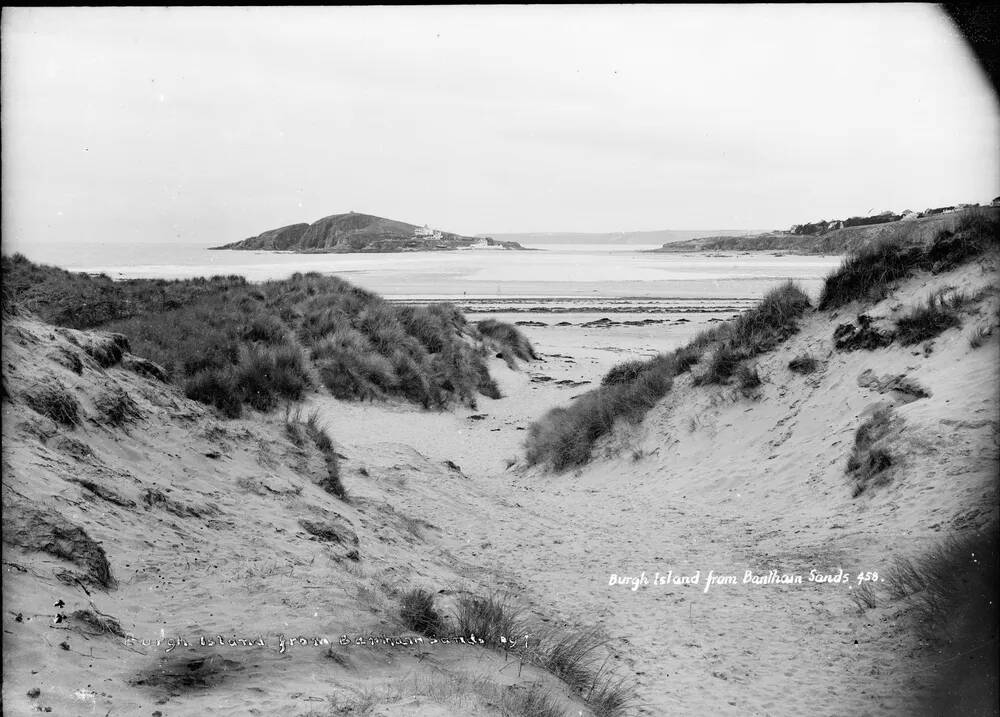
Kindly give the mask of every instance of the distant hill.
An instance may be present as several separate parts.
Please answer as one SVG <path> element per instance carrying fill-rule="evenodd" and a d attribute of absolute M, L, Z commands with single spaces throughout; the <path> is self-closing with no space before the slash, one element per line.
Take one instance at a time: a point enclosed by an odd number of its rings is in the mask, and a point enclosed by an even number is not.
<path fill-rule="evenodd" d="M 668 230 L 661 230 L 600 233 L 574 232 L 557 232 L 497 233 L 488 235 L 496 240 L 510 241 L 526 244 L 598 244 L 645 245 L 666 243 L 689 240 L 701 237 L 716 236 L 739 236 L 755 234 L 760 230 Z M 487 235 L 476 235 L 482 237 Z"/>
<path fill-rule="evenodd" d="M 953 230 L 960 218 L 968 212 L 976 211 L 1000 213 L 1000 209 L 983 207 L 975 209 L 933 215 L 921 218 L 837 229 L 818 236 L 798 235 L 787 232 L 770 232 L 747 236 L 714 236 L 697 238 L 686 241 L 669 243 L 650 251 L 670 253 L 724 251 L 778 251 L 801 254 L 846 254 L 872 242 L 888 238 L 912 244 L 927 244 L 941 230 Z"/>
<path fill-rule="evenodd" d="M 519 244 L 485 237 L 470 237 L 430 229 L 407 223 L 366 214 L 350 212 L 325 217 L 311 224 L 300 223 L 266 231 L 256 236 L 216 247 L 212 249 L 289 251 L 303 253 L 334 253 L 432 251 L 460 249 L 524 249 Z"/>

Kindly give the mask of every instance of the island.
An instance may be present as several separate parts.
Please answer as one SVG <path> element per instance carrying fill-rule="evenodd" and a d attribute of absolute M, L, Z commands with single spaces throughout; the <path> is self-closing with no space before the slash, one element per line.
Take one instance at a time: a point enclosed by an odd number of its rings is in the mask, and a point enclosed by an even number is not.
<path fill-rule="evenodd" d="M 269 230 L 258 235 L 210 249 L 215 250 L 249 250 L 282 251 L 300 253 L 377 253 L 454 250 L 527 250 L 515 241 L 497 241 L 490 237 L 473 237 L 460 235 L 367 214 L 349 212 L 325 217 L 311 224 L 300 223 Z"/>

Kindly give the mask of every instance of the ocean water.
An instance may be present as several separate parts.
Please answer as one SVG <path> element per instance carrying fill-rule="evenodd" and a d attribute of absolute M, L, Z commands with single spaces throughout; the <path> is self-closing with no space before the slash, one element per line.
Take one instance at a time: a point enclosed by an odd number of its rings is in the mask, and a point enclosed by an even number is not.
<path fill-rule="evenodd" d="M 298 254 L 254 251 L 212 251 L 200 245 L 182 244 L 66 244 L 13 247 L 32 260 L 71 270 L 106 274 L 113 278 L 177 278 L 238 274 L 252 281 L 286 278 L 296 272 L 315 271 L 339 276 L 397 302 L 453 301 L 470 313 L 525 315 L 616 313 L 634 319 L 652 315 L 712 312 L 729 313 L 746 308 L 776 283 L 793 278 L 815 297 L 825 276 L 839 264 L 842 257 L 723 253 L 710 255 L 643 253 L 650 247 L 590 245 L 548 245 L 526 252 L 475 250 L 387 254 Z"/>

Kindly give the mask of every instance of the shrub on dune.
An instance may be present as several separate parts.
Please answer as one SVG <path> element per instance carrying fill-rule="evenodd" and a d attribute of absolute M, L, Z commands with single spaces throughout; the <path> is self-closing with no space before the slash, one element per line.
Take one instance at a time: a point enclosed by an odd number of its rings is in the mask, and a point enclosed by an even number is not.
<path fill-rule="evenodd" d="M 499 399 L 503 397 L 498 385 L 489 372 L 487 365 L 482 362 L 478 362 L 475 367 L 477 371 L 477 383 L 476 387 L 479 393 L 491 399 Z"/>
<path fill-rule="evenodd" d="M 330 334 L 350 327 L 350 319 L 346 312 L 338 308 L 326 308 L 321 310 L 308 312 L 303 316 L 297 333 L 304 342 L 309 343 L 316 341 Z"/>
<path fill-rule="evenodd" d="M 602 385 L 616 385 L 633 381 L 644 371 L 648 368 L 646 362 L 635 360 L 630 360 L 615 366 L 606 373 L 601 382 Z"/>
<path fill-rule="evenodd" d="M 236 419 L 242 415 L 242 401 L 238 395 L 229 371 L 221 369 L 210 368 L 199 371 L 185 380 L 183 387 L 185 395 L 191 399 L 215 407 L 227 417 Z"/>
<path fill-rule="evenodd" d="M 439 385 L 448 393 L 453 395 L 460 401 L 474 409 L 480 381 L 480 366 L 483 360 L 476 355 L 470 346 L 461 342 L 451 342 L 440 352 L 431 356 L 430 363 L 430 372 L 435 383 Z"/>
<path fill-rule="evenodd" d="M 270 356 L 273 363 L 271 378 L 273 389 L 278 396 L 285 399 L 295 401 L 301 400 L 306 392 L 311 386 L 311 381 L 305 358 L 300 348 L 293 344 L 283 344 L 269 349 Z"/>
<path fill-rule="evenodd" d="M 757 305 L 732 320 L 698 336 L 692 344 L 696 346 L 708 346 L 715 341 L 716 347 L 705 371 L 696 378 L 697 384 L 720 384 L 728 382 L 742 362 L 776 347 L 798 331 L 798 318 L 811 306 L 808 297 L 800 287 L 789 281 L 768 292 Z"/>
<path fill-rule="evenodd" d="M 408 333 L 418 339 L 423 347 L 430 353 L 440 352 L 444 347 L 451 329 L 449 318 L 440 311 L 433 311 L 431 307 L 420 307 L 406 306 L 399 309 L 400 322 L 405 326 Z"/>
<path fill-rule="evenodd" d="M 287 330 L 284 324 L 278 317 L 262 313 L 251 318 L 244 327 L 240 336 L 245 340 L 254 342 L 258 341 L 270 344 L 284 344 Z"/>
<path fill-rule="evenodd" d="M 974 211 L 966 214 L 960 219 L 954 231 L 941 231 L 927 249 L 926 258 L 931 270 L 937 273 L 951 269 L 989 250 L 1000 247 L 1000 217 L 995 213 L 988 213 L 981 211 Z"/>
<path fill-rule="evenodd" d="M 432 399 L 434 393 L 429 378 L 427 369 L 412 355 L 402 350 L 395 350 L 390 357 L 390 362 L 398 380 L 398 393 L 406 399 L 412 402 L 421 404 L 425 409 L 437 404 Z"/>
<path fill-rule="evenodd" d="M 331 333 L 327 334 L 313 345 L 310 351 L 311 359 L 316 360 L 322 360 L 336 355 L 342 352 L 350 352 L 360 354 L 374 353 L 374 349 L 366 336 L 350 326 L 345 326 Z"/>
<path fill-rule="evenodd" d="M 387 390 L 395 386 L 398 380 L 389 361 L 379 354 L 371 353 L 357 353 L 347 348 L 331 353 L 319 363 L 319 374 L 322 381 L 334 397 L 341 399 L 370 400 L 383 397 Z"/>
<path fill-rule="evenodd" d="M 708 363 L 707 369 L 696 378 L 695 384 L 722 384 L 732 377 L 740 363 L 750 355 L 746 351 L 741 351 L 730 342 L 724 342 L 717 347 Z"/>
<path fill-rule="evenodd" d="M 556 407 L 529 427 L 526 458 L 530 465 L 548 463 L 557 471 L 584 464 L 590 460 L 592 447 L 600 437 L 609 433 L 618 419 L 636 423 L 671 389 L 673 376 L 669 370 L 644 371 L 632 382 L 604 386 L 584 394 L 568 407 Z"/>
<path fill-rule="evenodd" d="M 257 410 L 268 411 L 273 408 L 281 397 L 298 400 L 308 384 L 304 376 L 298 373 L 294 358 L 289 354 L 284 356 L 279 367 L 277 353 L 269 348 L 257 346 L 243 349 L 239 363 L 231 371 L 233 385 L 239 398 Z"/>
<path fill-rule="evenodd" d="M 522 332 L 510 324 L 492 319 L 486 319 L 475 323 L 478 332 L 501 350 L 506 349 L 515 357 L 525 361 L 537 360 L 538 356 L 532 344 Z"/>
<path fill-rule="evenodd" d="M 700 350 L 696 347 L 688 345 L 677 350 L 674 355 L 675 357 L 675 370 L 678 375 L 685 372 L 689 371 L 691 367 L 700 362 L 702 354 Z"/>
<path fill-rule="evenodd" d="M 780 344 L 798 331 L 797 321 L 806 310 L 810 308 L 810 300 L 803 290 L 791 280 L 766 293 L 758 304 L 723 326 L 723 333 L 731 344 L 744 351 L 751 357 L 769 350 Z"/>
<path fill-rule="evenodd" d="M 923 251 L 918 247 L 911 247 L 893 242 L 883 242 L 865 248 L 849 256 L 840 267 L 826 279 L 820 296 L 819 309 L 823 310 L 834 309 L 856 300 L 865 301 L 879 301 L 887 295 L 894 283 L 909 276 L 917 269 L 925 266 L 926 262 Z"/>

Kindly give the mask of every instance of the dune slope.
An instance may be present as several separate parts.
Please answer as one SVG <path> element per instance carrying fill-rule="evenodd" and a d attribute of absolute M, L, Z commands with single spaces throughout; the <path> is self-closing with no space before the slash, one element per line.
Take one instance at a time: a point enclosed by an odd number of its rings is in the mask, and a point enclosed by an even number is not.
<path fill-rule="evenodd" d="M 504 586 L 504 576 L 454 555 L 457 541 L 447 523 L 449 514 L 487 519 L 487 506 L 475 484 L 457 467 L 386 438 L 375 451 L 361 453 L 337 443 L 340 475 L 349 488 L 346 502 L 326 491 L 329 463 L 308 438 L 304 420 L 276 413 L 225 422 L 172 387 L 140 372 L 145 364 L 128 353 L 96 360 L 91 354 L 112 336 L 53 327 L 26 316 L 4 321 L 3 477 L 4 713 L 23 714 L 49 710 L 59 714 L 325 714 L 464 715 L 523 714 L 527 698 L 540 694 L 565 711 L 589 713 L 564 684 L 514 652 L 459 643 L 371 644 L 372 636 L 420 636 L 400 620 L 400 598 L 411 587 L 432 589 L 443 614 L 465 595 L 485 595 Z"/>

